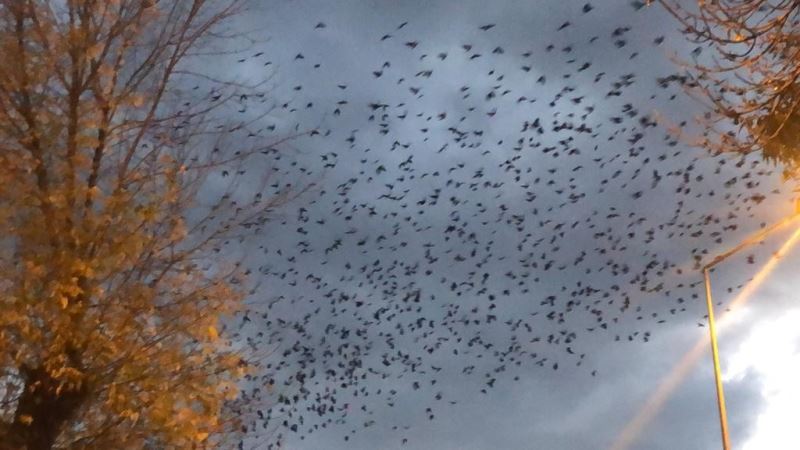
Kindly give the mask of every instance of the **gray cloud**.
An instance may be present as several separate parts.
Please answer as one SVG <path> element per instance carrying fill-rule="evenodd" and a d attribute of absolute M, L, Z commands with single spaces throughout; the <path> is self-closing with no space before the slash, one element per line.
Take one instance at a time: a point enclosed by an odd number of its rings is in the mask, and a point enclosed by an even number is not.
<path fill-rule="evenodd" d="M 742 201 L 751 191 L 740 184 L 725 190 L 722 183 L 749 170 L 752 158 L 740 169 L 679 143 L 673 147 L 663 128 L 642 126 L 638 119 L 655 111 L 678 122 L 698 112 L 698 106 L 684 99 L 669 100 L 680 88 L 659 89 L 656 78 L 675 72 L 667 50 L 686 51 L 674 23 L 656 7 L 636 12 L 625 2 L 596 3 L 593 12 L 581 14 L 583 3 L 511 1 L 380 2 L 303 0 L 260 3 L 242 23 L 242 29 L 261 28 L 270 38 L 263 57 L 240 65 L 242 75 L 257 78 L 274 69 L 274 111 L 269 118 L 282 131 L 319 126 L 324 136 L 297 140 L 286 158 L 275 164 L 283 179 L 298 184 L 319 177 L 319 186 L 288 209 L 267 229 L 254 265 L 263 266 L 265 294 L 285 296 L 260 327 L 277 334 L 285 350 L 296 342 L 309 347 L 318 373 L 340 368 L 335 361 L 362 361 L 353 372 L 365 381 L 339 390 L 337 409 L 349 403 L 349 420 L 301 438 L 289 432 L 286 447 L 302 449 L 375 449 L 407 448 L 434 449 L 605 449 L 675 363 L 706 330 L 697 326 L 704 314 L 698 275 L 691 271 L 693 249 L 715 248 L 718 235 L 726 244 L 785 212 L 778 208 L 785 194 L 759 205 Z M 718 444 L 712 377 L 705 358 L 633 446 L 642 449 L 706 449 Z M 729 388 L 736 441 L 747 436 L 760 403 L 758 380 L 746 379 Z M 732 286 L 753 266 L 733 265 L 730 272 L 715 274 L 715 286 Z M 289 379 L 302 358 L 289 355 L 277 378 Z M 383 357 L 398 350 L 407 354 L 407 364 L 381 365 Z M 768 192 L 780 183 L 775 175 L 757 176 L 760 191 Z M 724 218 L 693 237 L 708 213 Z M 338 384 L 320 376 L 311 397 Z M 321 350 L 349 342 L 345 353 L 324 357 Z M 304 331 L 277 326 L 277 319 L 304 323 Z M 520 130 L 538 117 L 545 134 Z M 739 229 L 725 228 L 729 211 L 737 213 Z M 370 319 L 375 314 L 394 315 L 394 323 Z M 602 329 L 593 310 L 602 310 L 607 330 Z M 545 318 L 550 311 L 563 315 L 564 323 Z M 518 319 L 529 323 L 533 331 L 512 326 Z M 402 301 L 419 291 L 419 305 Z M 664 179 L 652 188 L 654 168 Z M 514 347 L 500 363 L 496 352 Z M 563 122 L 572 122 L 573 129 L 553 130 Z M 652 40 L 665 34 L 665 44 L 655 47 Z M 627 26 L 632 29 L 615 38 L 614 30 Z M 558 297 L 553 306 L 541 305 L 551 295 Z M 485 32 L 477 28 L 490 22 L 497 26 Z M 478 282 L 482 273 L 490 274 L 485 286 Z M 631 310 L 619 312 L 627 296 Z M 310 414 L 303 430 L 317 423 Z M 592 132 L 575 131 L 584 122 Z M 492 377 L 495 387 L 481 392 Z M 559 344 L 544 343 L 551 334 Z M 591 68 L 576 72 L 587 61 Z"/>

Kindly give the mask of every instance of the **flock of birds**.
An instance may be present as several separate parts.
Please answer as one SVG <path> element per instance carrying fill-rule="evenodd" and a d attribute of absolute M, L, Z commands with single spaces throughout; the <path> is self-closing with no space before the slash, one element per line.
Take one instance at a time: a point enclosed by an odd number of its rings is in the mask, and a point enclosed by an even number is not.
<path fill-rule="evenodd" d="M 641 59 L 666 54 L 664 37 L 628 26 L 611 26 L 592 36 L 576 31 L 600 9 L 587 2 L 575 17 L 552 25 L 553 43 L 532 42 L 530 50 L 518 51 L 519 42 L 497 42 L 502 23 L 475 24 L 470 40 L 458 46 L 442 46 L 414 36 L 414 22 L 403 22 L 361 45 L 374 49 L 378 59 L 335 70 L 314 49 L 296 50 L 279 62 L 266 50 L 238 60 L 248 67 L 278 66 L 312 81 L 291 85 L 285 101 L 276 93 L 239 99 L 242 115 L 274 101 L 274 115 L 291 119 L 250 133 L 251 138 L 280 134 L 292 128 L 314 130 L 291 143 L 298 151 L 281 152 L 268 162 L 275 175 L 293 186 L 314 185 L 279 211 L 252 245 L 252 275 L 265 286 L 255 295 L 267 298 L 227 326 L 230 333 L 250 346 L 274 348 L 266 375 L 249 380 L 248 395 L 270 397 L 271 403 L 249 420 L 248 431 L 273 430 L 302 437 L 334 428 L 345 438 L 391 418 L 386 409 L 400 404 L 429 419 L 459 403 L 447 380 L 470 379 L 481 394 L 539 371 L 584 370 L 589 378 L 597 374 L 591 352 L 602 340 L 647 343 L 662 324 L 684 312 L 702 322 L 696 264 L 738 233 L 757 228 L 768 199 L 781 197 L 773 170 L 756 157 L 712 156 L 691 148 L 657 121 L 652 109 L 679 103 L 689 78 L 678 74 L 654 74 Z M 333 25 L 322 22 L 308 24 L 308 33 L 333 33 Z M 402 444 L 409 438 L 408 424 L 390 423 L 403 433 Z M 273 191 L 287 188 L 285 182 L 274 182 Z"/>

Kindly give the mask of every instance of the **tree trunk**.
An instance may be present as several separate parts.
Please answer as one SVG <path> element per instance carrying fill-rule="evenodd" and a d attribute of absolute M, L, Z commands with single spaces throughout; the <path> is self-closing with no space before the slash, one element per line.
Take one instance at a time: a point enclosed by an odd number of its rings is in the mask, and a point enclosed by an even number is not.
<path fill-rule="evenodd" d="M 5 431 L 4 443 L 0 443 L 0 450 L 50 450 L 53 446 L 64 425 L 74 414 L 86 399 L 88 390 L 83 386 L 73 388 L 65 387 L 58 391 L 60 381 L 52 378 L 44 368 L 23 368 L 22 374 L 25 381 L 25 386 L 18 403 L 13 422 Z"/>

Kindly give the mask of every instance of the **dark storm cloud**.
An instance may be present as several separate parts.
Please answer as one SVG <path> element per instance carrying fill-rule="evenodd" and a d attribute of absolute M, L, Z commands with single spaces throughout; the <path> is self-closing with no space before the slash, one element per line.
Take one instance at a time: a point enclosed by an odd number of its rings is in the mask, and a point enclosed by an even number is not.
<path fill-rule="evenodd" d="M 283 181 L 317 183 L 316 187 L 281 213 L 267 230 L 253 261 L 264 275 L 265 294 L 284 296 L 262 326 L 283 342 L 281 351 L 297 342 L 315 356 L 311 362 L 292 352 L 276 378 L 290 378 L 301 362 L 320 373 L 337 368 L 335 360 L 360 363 L 351 373 L 368 377 L 363 383 L 340 389 L 336 417 L 347 410 L 349 419 L 303 438 L 288 433 L 288 448 L 400 448 L 404 438 L 410 448 L 479 449 L 491 448 L 596 449 L 609 445 L 675 361 L 703 334 L 695 324 L 704 315 L 692 270 L 692 248 L 714 247 L 715 235 L 692 236 L 708 211 L 724 216 L 741 203 L 744 187 L 719 187 L 742 170 L 709 158 L 682 144 L 671 146 L 663 128 L 647 126 L 655 111 L 678 122 L 696 112 L 696 105 L 669 97 L 681 89 L 661 90 L 655 80 L 676 70 L 667 57 L 668 48 L 684 50 L 673 22 L 656 7 L 635 12 L 627 2 L 599 2 L 586 14 L 582 2 L 480 1 L 401 2 L 308 0 L 261 2 L 242 23 L 244 29 L 261 28 L 269 38 L 264 55 L 237 68 L 252 79 L 273 72 L 275 110 L 268 117 L 281 133 L 318 126 L 323 135 L 294 142 L 282 161 L 274 163 Z M 699 367 L 633 448 L 704 449 L 717 443 L 711 371 Z M 730 388 L 742 411 L 757 410 L 753 382 Z M 346 341 L 361 347 L 324 357 L 323 349 Z M 733 239 L 738 232 L 712 220 L 708 230 Z M 313 395 L 338 386 L 322 376 L 310 387 Z M 743 434 L 753 417 L 745 412 L 731 414 Z M 384 368 L 382 360 L 399 349 L 408 359 Z M 496 357 L 510 346 L 526 363 Z M 424 326 L 398 335 L 396 323 L 407 327 L 422 317 Z M 442 326 L 452 311 L 459 337 Z M 521 319 L 531 323 L 532 332 L 515 331 L 513 324 Z M 395 324 L 370 320 L 374 315 L 397 315 Z M 277 325 L 279 320 L 304 323 L 303 331 Z M 520 131 L 538 118 L 545 132 Z M 602 310 L 608 330 L 601 330 L 593 308 Z M 758 226 L 740 209 L 742 228 Z M 551 310 L 563 313 L 564 322 L 545 318 Z M 776 184 L 775 176 L 763 176 L 762 189 Z M 408 308 L 404 300 L 417 294 L 421 302 Z M 633 277 L 654 263 L 650 277 Z M 300 434 L 317 422 L 310 414 Z M 594 307 L 568 306 L 572 298 Z M 557 298 L 550 307 L 542 304 L 550 295 Z M 632 309 L 620 313 L 625 297 Z M 475 282 L 488 273 L 486 286 Z M 457 320 L 480 319 L 469 326 Z M 544 343 L 551 334 L 559 344 Z M 575 130 L 583 122 L 591 131 Z"/>

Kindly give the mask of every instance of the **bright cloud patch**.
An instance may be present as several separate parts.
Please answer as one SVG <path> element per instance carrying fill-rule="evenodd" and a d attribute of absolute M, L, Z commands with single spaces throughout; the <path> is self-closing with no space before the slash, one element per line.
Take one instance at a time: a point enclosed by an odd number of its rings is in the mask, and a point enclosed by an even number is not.
<path fill-rule="evenodd" d="M 765 406 L 757 419 L 754 432 L 743 446 L 741 450 L 797 450 L 797 408 L 800 403 L 800 319 L 800 309 L 788 311 L 780 319 L 759 323 L 730 360 L 729 369 L 725 375 L 726 380 L 741 379 L 749 370 L 758 375 L 762 384 L 762 394 Z"/>

